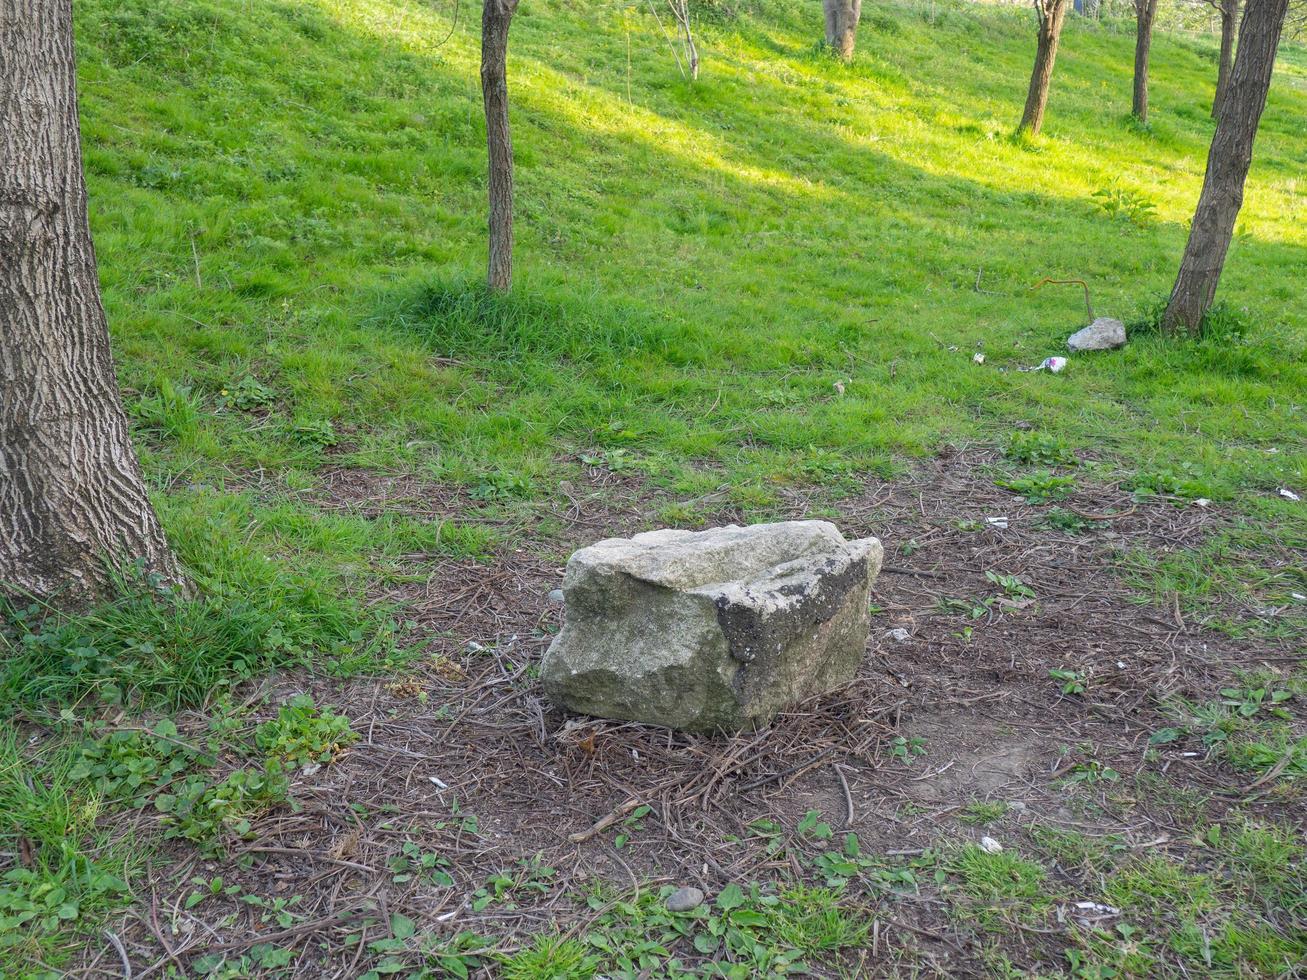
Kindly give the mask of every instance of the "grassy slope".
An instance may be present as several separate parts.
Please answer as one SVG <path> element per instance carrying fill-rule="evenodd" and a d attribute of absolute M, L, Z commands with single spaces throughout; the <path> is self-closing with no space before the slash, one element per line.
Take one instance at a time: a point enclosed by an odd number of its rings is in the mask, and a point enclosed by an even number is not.
<path fill-rule="evenodd" d="M 246 0 L 245 4 L 79 2 L 86 155 L 103 280 L 125 385 L 146 394 L 184 384 L 153 416 L 169 437 L 149 440 L 148 470 L 174 487 L 218 467 L 265 468 L 303 486 L 320 453 L 293 424 L 333 421 L 358 464 L 415 467 L 444 478 L 548 495 L 560 452 L 616 443 L 693 489 L 681 460 L 706 457 L 727 466 L 740 500 L 765 502 L 767 478 L 802 479 L 924 451 L 944 440 L 999 437 L 1021 419 L 1154 471 L 1189 466 L 1209 497 L 1304 482 L 1304 309 L 1307 58 L 1289 50 L 1274 85 L 1222 298 L 1252 312 L 1251 344 L 1232 350 L 1139 339 L 1123 355 L 1078 361 L 1065 377 L 997 370 L 1037 362 L 1083 321 L 1083 305 L 1067 287 L 1027 292 L 1041 275 L 1089 278 L 1098 311 L 1129 315 L 1168 288 L 1203 171 L 1213 64 L 1210 41 L 1159 37 L 1154 57 L 1154 128 L 1145 134 L 1127 124 L 1129 35 L 1073 23 L 1060 58 L 1046 137 L 1029 146 L 1007 139 L 1023 90 L 1032 33 L 1025 12 L 942 7 L 933 26 L 911 8 L 871 10 L 856 64 L 845 68 L 814 52 L 815 16 L 799 4 L 769 5 L 765 17 L 703 27 L 704 70 L 697 86 L 682 82 L 649 17 L 632 8 L 529 2 L 514 25 L 512 76 L 519 169 L 519 292 L 511 311 L 477 315 L 464 285 L 480 276 L 484 187 L 474 27 L 422 3 L 385 0 Z M 216 408 L 219 392 L 251 371 L 279 392 L 282 407 L 264 426 Z M 1115 185 L 1157 207 L 1142 227 L 1101 213 L 1092 194 Z"/>

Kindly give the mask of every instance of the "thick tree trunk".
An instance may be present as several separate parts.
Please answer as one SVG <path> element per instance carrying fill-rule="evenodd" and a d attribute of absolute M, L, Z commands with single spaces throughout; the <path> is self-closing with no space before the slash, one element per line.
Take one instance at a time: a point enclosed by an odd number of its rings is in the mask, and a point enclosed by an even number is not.
<path fill-rule="evenodd" d="M 1137 27 L 1135 52 L 1132 113 L 1141 123 L 1146 123 L 1148 115 L 1148 90 L 1149 60 L 1152 30 L 1159 0 L 1135 0 Z"/>
<path fill-rule="evenodd" d="M 512 277 L 513 223 L 513 156 L 510 130 L 506 62 L 510 23 L 519 0 L 484 0 L 481 64 L 481 80 L 488 141 L 489 233 L 488 285 L 491 290 L 504 291 L 510 289 Z"/>
<path fill-rule="evenodd" d="M 1019 130 L 1027 130 L 1036 136 L 1041 130 L 1062 27 L 1069 4 L 1068 0 L 1034 0 L 1039 22 L 1039 30 L 1036 56 L 1027 97 Z"/>
<path fill-rule="evenodd" d="M 1242 200 L 1257 130 L 1266 102 L 1277 49 L 1284 23 L 1288 0 L 1247 0 L 1238 42 L 1238 50 L 1210 149 L 1204 182 L 1175 284 L 1162 323 L 1169 332 L 1181 329 L 1198 332 L 1214 298 Z"/>
<path fill-rule="evenodd" d="M 90 235 L 79 137 L 70 0 L 0 0 L 0 594 L 30 596 L 72 609 L 108 595 L 111 569 L 139 560 L 170 581 L 183 577 L 148 499 L 118 393 Z"/>
<path fill-rule="evenodd" d="M 825 36 L 827 45 L 845 60 L 851 59 L 854 54 L 857 28 L 860 20 L 861 0 L 823 0 L 823 8 L 825 20 Z"/>
<path fill-rule="evenodd" d="M 1221 34 L 1217 84 L 1211 112 L 1212 119 L 1219 119 L 1221 104 L 1227 90 L 1233 61 L 1234 47 L 1240 0 L 1220 0 Z"/>

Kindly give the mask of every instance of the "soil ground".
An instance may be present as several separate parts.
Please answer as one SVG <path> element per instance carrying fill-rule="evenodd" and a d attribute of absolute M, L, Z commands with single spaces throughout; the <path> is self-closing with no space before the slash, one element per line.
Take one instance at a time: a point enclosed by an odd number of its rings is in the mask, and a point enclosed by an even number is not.
<path fill-rule="evenodd" d="M 795 708 L 762 730 L 709 738 L 565 715 L 544 701 L 535 670 L 563 612 L 547 595 L 560 584 L 564 554 L 581 543 L 649 528 L 664 499 L 632 478 L 590 467 L 585 484 L 564 486 L 546 538 L 527 527 L 490 561 L 453 561 L 406 555 L 406 573 L 376 598 L 401 605 L 426 654 L 401 676 L 347 680 L 282 674 L 240 692 L 265 715 L 301 690 L 348 716 L 361 739 L 333 764 L 295 775 L 294 806 L 262 816 L 228 862 L 203 862 L 192 848 L 176 847 L 152 868 L 150 897 L 113 925 L 140 977 L 192 962 L 194 954 L 239 951 L 273 940 L 297 949 L 296 976 L 358 977 L 396 912 L 435 937 L 471 930 L 510 951 L 544 932 L 583 937 L 600 913 L 580 898 L 597 885 L 626 896 L 672 884 L 698 886 L 711 898 L 732 883 L 823 882 L 819 857 L 850 832 L 887 867 L 918 868 L 911 889 L 857 876 L 847 890 L 873 925 L 872 940 L 825 963 L 830 975 L 991 975 L 996 961 L 1036 974 L 1059 970 L 1096 924 L 1111 931 L 1122 912 L 1101 901 L 1104 871 L 1161 856 L 1188 868 L 1205 861 L 1196 833 L 1219 822 L 1265 820 L 1300 834 L 1307 811 L 1299 788 L 1243 771 L 1177 723 L 1174 705 L 1216 702 L 1242 672 L 1274 679 L 1303 656 L 1287 639 L 1232 637 L 1133 596 L 1114 571 L 1116 559 L 1132 548 L 1158 553 L 1200 544 L 1224 519 L 1217 509 L 1082 485 L 1061 506 L 1081 518 L 1079 534 L 1052 529 L 1042 508 L 997 488 L 985 473 L 993 453 L 951 449 L 904 479 L 867 485 L 851 497 L 789 492 L 781 517 L 833 517 L 847 535 L 880 535 L 887 548 L 867 655 L 859 677 L 844 689 Z M 962 889 L 951 888 L 948 855 L 985 836 L 1044 860 L 1043 900 L 989 922 Z M 464 513 L 469 502 L 416 480 L 343 469 L 328 474 L 320 505 L 373 514 L 391 511 L 439 516 Z M 268 925 L 237 897 L 215 897 L 187 910 L 192 878 L 219 875 L 248 895 L 298 897 L 295 926 Z M 439 856 L 452 884 L 397 879 L 396 860 L 406 842 Z M 109 946 L 86 950 L 79 976 L 121 976 L 119 957 Z M 1162 924 L 1153 954 L 1161 967 L 1186 969 Z M 513 879 L 507 900 L 478 905 L 476 892 L 501 874 Z M 1108 854 L 1106 865 L 1051 847 L 1058 840 Z M 811 810 L 836 843 L 795 830 Z M 711 524 L 747 518 L 722 508 L 707 515 Z M 1165 905 L 1131 921 L 1173 918 Z M 1074 902 L 1094 899 L 1112 911 L 1078 910 Z M 1074 691 L 1049 671 L 1074 671 Z"/>

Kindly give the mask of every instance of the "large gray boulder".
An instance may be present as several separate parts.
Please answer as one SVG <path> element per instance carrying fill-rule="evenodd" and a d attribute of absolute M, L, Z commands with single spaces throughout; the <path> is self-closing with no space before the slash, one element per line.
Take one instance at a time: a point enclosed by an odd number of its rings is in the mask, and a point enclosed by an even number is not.
<path fill-rule="evenodd" d="M 546 693 L 558 706 L 589 715 L 651 723 L 686 730 L 738 729 L 767 722 L 786 705 L 845 684 L 853 677 L 866 648 L 869 629 L 869 589 L 880 568 L 883 547 L 875 537 L 848 542 L 832 524 L 822 521 L 797 521 L 746 527 L 730 526 L 700 532 L 661 530 L 601 542 L 575 552 L 568 563 L 564 581 L 565 625 L 544 656 L 542 672 Z"/>
<path fill-rule="evenodd" d="M 1067 346 L 1073 352 L 1113 349 L 1123 346 L 1127 342 L 1126 329 L 1121 320 L 1108 317 L 1098 317 L 1089 325 L 1072 334 L 1068 339 Z"/>

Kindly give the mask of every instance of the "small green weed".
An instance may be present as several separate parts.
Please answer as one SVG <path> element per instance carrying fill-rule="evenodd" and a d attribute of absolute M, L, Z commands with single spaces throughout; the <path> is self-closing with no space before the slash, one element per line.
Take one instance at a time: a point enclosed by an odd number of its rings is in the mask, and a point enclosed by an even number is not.
<path fill-rule="evenodd" d="M 283 426 L 282 432 L 286 437 L 303 446 L 319 449 L 337 445 L 339 438 L 333 422 L 329 419 L 298 419 Z"/>
<path fill-rule="evenodd" d="M 436 975 L 441 977 L 448 976 L 466 980 L 476 968 L 483 967 L 493 953 L 493 943 L 473 932 L 464 930 L 447 939 L 443 938 L 426 945 L 424 951 L 427 966 L 437 971 Z"/>
<path fill-rule="evenodd" d="M 1136 498 L 1145 498 L 1159 495 L 1176 497 L 1187 500 L 1212 497 L 1220 491 L 1199 474 L 1193 464 L 1184 461 L 1178 468 L 1152 471 L 1140 471 L 1127 480 L 1123 486 L 1133 492 Z"/>
<path fill-rule="evenodd" d="M 263 770 L 245 769 L 234 771 L 220 783 L 206 784 L 202 778 L 187 779 L 172 792 L 156 794 L 153 801 L 156 808 L 165 815 L 166 837 L 186 839 L 200 846 L 202 853 L 211 856 L 223 854 L 223 839 L 228 836 L 243 838 L 250 833 L 252 818 L 287 801 L 289 782 L 277 762 L 270 762 Z"/>
<path fill-rule="evenodd" d="M 1047 433 L 1035 431 L 1016 431 L 1010 437 L 1004 451 L 1007 457 L 1017 462 L 1048 467 L 1060 465 L 1074 466 L 1079 464 L 1079 460 L 1069 442 L 1063 438 Z"/>
<path fill-rule="evenodd" d="M 95 740 L 85 742 L 77 749 L 77 760 L 67 774 L 71 780 L 87 781 L 105 800 L 129 803 L 137 807 L 143 806 L 147 796 L 177 779 L 190 768 L 211 766 L 217 761 L 213 755 L 179 739 L 176 724 L 167 718 L 158 720 L 150 730 L 120 729 Z"/>
<path fill-rule="evenodd" d="M 629 841 L 632 834 L 643 829 L 643 820 L 652 810 L 648 805 L 640 805 L 627 816 L 622 822 L 621 827 L 614 840 L 614 846 L 618 849 L 622 849 Z"/>
<path fill-rule="evenodd" d="M 997 480 L 996 485 L 1024 497 L 1027 503 L 1037 504 L 1064 499 L 1076 489 L 1076 482 L 1072 477 L 1060 476 L 1044 469 L 1026 476 L 1013 476 Z"/>
<path fill-rule="evenodd" d="M 1113 768 L 1102 763 L 1095 759 L 1091 759 L 1085 762 L 1074 764 L 1062 781 L 1062 785 L 1069 786 L 1077 784 L 1093 785 L 1101 783 L 1117 783 L 1120 779 L 1120 773 Z"/>
<path fill-rule="evenodd" d="M 331 763 L 360 736 L 351 729 L 348 718 L 335 714 L 329 709 L 317 709 L 313 698 L 305 693 L 293 697 L 279 708 L 278 716 L 260 725 L 255 731 L 255 743 L 266 755 L 290 767 L 312 763 Z"/>
<path fill-rule="evenodd" d="M 631 900 L 606 901 L 598 892 L 589 899 L 590 907 L 604 910 L 585 942 L 600 953 L 599 974 L 616 976 L 715 976 L 738 980 L 812 972 L 811 967 L 841 950 L 859 948 L 866 940 L 868 922 L 841 887 L 825 888 L 797 887 L 779 892 L 757 885 L 730 884 L 709 904 L 686 914 L 670 913 L 663 904 L 672 887 Z M 692 967 L 691 961 L 701 962 L 702 968 Z"/>
<path fill-rule="evenodd" d="M 890 756 L 897 759 L 909 765 L 914 757 L 926 754 L 926 739 L 916 736 L 907 737 L 899 735 L 893 738 L 889 744 Z"/>
<path fill-rule="evenodd" d="M 237 382 L 219 389 L 217 398 L 219 408 L 231 407 L 241 411 L 246 411 L 271 405 L 276 399 L 276 391 L 265 385 L 252 375 L 246 375 Z"/>
<path fill-rule="evenodd" d="M 1093 527 L 1093 522 L 1068 509 L 1054 506 L 1044 513 L 1044 518 L 1050 527 L 1071 534 L 1079 534 Z"/>
<path fill-rule="evenodd" d="M 1092 197 L 1101 211 L 1111 217 L 1119 217 L 1141 226 L 1150 222 L 1156 215 L 1156 207 L 1139 191 L 1122 186 L 1115 178 L 1107 187 L 1101 188 L 1093 192 Z"/>
<path fill-rule="evenodd" d="M 1049 677 L 1062 683 L 1062 693 L 1070 695 L 1083 695 L 1086 690 L 1086 675 L 1082 671 L 1060 668 L 1049 670 Z"/>
<path fill-rule="evenodd" d="M 517 908 L 516 899 L 525 893 L 546 894 L 556 873 L 555 869 L 543 865 L 541 856 L 537 855 L 532 859 L 520 861 L 513 872 L 501 872 L 491 876 L 483 886 L 474 892 L 471 905 L 473 911 L 480 912 L 494 903 L 509 909 Z"/>
<path fill-rule="evenodd" d="M 829 840 L 833 835 L 833 830 L 827 822 L 821 820 L 821 814 L 819 810 L 809 809 L 796 827 L 796 831 L 800 837 L 816 840 Z"/>
<path fill-rule="evenodd" d="M 1032 599 L 1036 596 L 1034 590 L 1024 583 L 1022 579 L 1015 575 L 996 572 L 988 569 L 984 575 L 988 581 L 1002 588 L 1009 599 L 1014 600 Z"/>
<path fill-rule="evenodd" d="M 413 841 L 406 841 L 401 845 L 400 853 L 391 857 L 386 865 L 392 874 L 392 883 L 401 884 L 416 880 L 438 886 L 447 887 L 454 885 L 454 881 L 449 872 L 450 862 L 435 852 L 426 851 Z"/>

